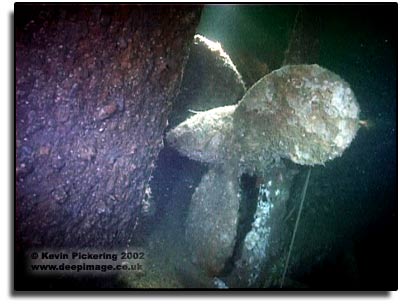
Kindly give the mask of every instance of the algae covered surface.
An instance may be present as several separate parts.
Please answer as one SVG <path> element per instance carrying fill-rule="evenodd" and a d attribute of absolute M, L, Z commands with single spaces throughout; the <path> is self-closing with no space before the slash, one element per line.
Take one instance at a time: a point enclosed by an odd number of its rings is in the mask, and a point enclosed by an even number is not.
<path fill-rule="evenodd" d="M 397 290 L 397 96 L 397 5 L 264 5 L 146 6 L 117 5 L 70 7 L 38 6 L 31 12 L 36 19 L 32 23 L 29 11 L 16 16 L 16 113 L 16 191 L 17 278 L 25 289 L 222 289 Z M 122 266 L 138 265 L 134 270 L 100 275 L 19 276 L 26 270 L 21 257 L 26 249 L 48 247 L 76 250 L 80 245 L 101 250 L 143 254 L 143 260 L 122 260 Z"/>

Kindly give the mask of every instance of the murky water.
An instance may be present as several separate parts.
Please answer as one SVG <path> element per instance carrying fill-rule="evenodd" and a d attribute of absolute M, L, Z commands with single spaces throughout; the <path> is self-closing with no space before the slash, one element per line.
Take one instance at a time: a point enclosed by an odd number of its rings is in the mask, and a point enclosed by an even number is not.
<path fill-rule="evenodd" d="M 309 38 L 319 45 L 306 48 L 318 51 L 304 60 L 316 60 L 318 64 L 338 74 L 349 83 L 356 96 L 361 110 L 360 119 L 367 121 L 342 156 L 321 166 L 313 166 L 287 272 L 284 288 L 317 288 L 336 289 L 362 288 L 389 289 L 395 286 L 396 234 L 397 207 L 396 198 L 396 139 L 397 133 L 396 114 L 397 110 L 396 89 L 396 17 L 389 6 L 322 6 L 305 9 L 303 35 L 307 36 L 307 22 L 313 23 L 314 30 Z M 201 257 L 204 261 L 193 255 L 193 245 L 185 232 L 192 196 L 209 166 L 178 155 L 174 150 L 167 147 L 160 155 L 152 184 L 157 212 L 154 218 L 149 220 L 147 246 L 154 254 L 154 271 L 146 274 L 149 286 L 136 277 L 132 282 L 133 286 L 148 287 L 181 287 L 217 288 L 223 286 L 277 288 L 281 280 L 306 175 L 306 167 L 294 166 L 296 174 L 292 182 L 284 186 L 279 183 L 286 180 L 283 172 L 277 172 L 267 180 L 254 176 L 242 177 L 238 231 L 232 255 L 228 257 L 218 273 L 206 268 L 213 256 Z M 198 30 L 200 34 L 219 42 L 235 64 L 247 87 L 256 81 L 257 77 L 280 67 L 293 34 L 298 6 L 206 6 Z M 251 277 L 247 268 L 255 265 L 240 264 L 244 254 L 239 247 L 246 243 L 245 237 L 254 225 L 258 210 L 256 206 L 258 188 L 268 187 L 268 182 L 279 184 L 273 191 L 278 195 L 285 190 L 289 196 L 283 202 L 282 214 L 277 214 L 281 229 L 280 236 L 275 235 L 271 245 L 260 247 L 271 251 L 261 253 L 268 256 L 258 273 L 259 279 L 249 283 L 241 277 Z M 255 239 L 249 243 L 253 247 L 266 241 Z M 226 220 L 223 215 L 214 219 L 218 226 L 218 218 Z M 193 113 L 183 113 L 189 118 Z M 218 235 L 218 227 L 213 227 Z"/>

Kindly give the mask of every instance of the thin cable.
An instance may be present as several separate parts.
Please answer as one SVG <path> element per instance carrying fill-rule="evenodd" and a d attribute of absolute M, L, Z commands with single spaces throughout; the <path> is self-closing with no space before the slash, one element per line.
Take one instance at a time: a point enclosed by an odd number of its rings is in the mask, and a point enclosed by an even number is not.
<path fill-rule="evenodd" d="M 294 242 L 298 226 L 302 211 L 305 197 L 307 190 L 310 177 L 311 170 L 311 166 L 309 168 L 304 186 L 302 192 L 301 200 L 299 210 L 297 216 L 293 233 L 291 241 L 289 248 L 289 251 L 286 259 L 284 271 L 281 280 L 280 284 L 280 288 L 282 288 L 284 283 L 287 271 L 292 249 Z"/>

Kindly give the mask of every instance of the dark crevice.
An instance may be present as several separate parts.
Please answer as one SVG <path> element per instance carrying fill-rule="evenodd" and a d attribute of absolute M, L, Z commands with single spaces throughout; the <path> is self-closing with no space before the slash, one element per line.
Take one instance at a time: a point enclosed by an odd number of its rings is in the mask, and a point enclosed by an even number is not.
<path fill-rule="evenodd" d="M 257 206 L 258 189 L 257 184 L 257 177 L 246 174 L 243 174 L 240 179 L 240 190 L 241 196 L 240 200 L 238 220 L 236 241 L 233 252 L 232 256 L 226 261 L 223 271 L 221 272 L 221 276 L 226 276 L 235 268 L 235 263 L 239 258 L 240 260 L 244 240 L 247 233 L 251 230 L 251 226 L 253 219 Z"/>

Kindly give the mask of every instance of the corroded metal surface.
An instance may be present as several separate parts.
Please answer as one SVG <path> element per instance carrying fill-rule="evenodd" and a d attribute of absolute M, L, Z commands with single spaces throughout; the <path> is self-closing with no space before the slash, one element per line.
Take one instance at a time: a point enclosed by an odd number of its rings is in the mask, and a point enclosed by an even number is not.
<path fill-rule="evenodd" d="M 186 223 L 186 239 L 192 254 L 192 261 L 206 270 L 209 275 L 216 275 L 224 268 L 226 260 L 232 255 L 236 237 L 239 206 L 239 187 L 237 173 L 225 167 L 213 167 L 209 172 L 204 175 L 192 198 Z"/>
<path fill-rule="evenodd" d="M 323 164 L 328 161 L 342 155 L 343 151 L 348 147 L 355 136 L 359 127 L 359 107 L 353 92 L 348 84 L 336 74 L 316 65 L 296 65 L 292 66 L 286 66 L 267 75 L 258 81 L 244 96 L 234 114 L 234 130 L 239 149 L 238 154 L 243 160 L 245 167 L 263 168 L 265 161 L 273 157 L 287 158 L 298 164 L 307 165 Z"/>
<path fill-rule="evenodd" d="M 167 140 L 180 152 L 193 159 L 213 163 L 237 162 L 245 170 L 251 172 L 261 172 L 266 165 L 280 158 L 286 158 L 296 163 L 304 165 L 322 164 L 341 155 L 354 138 L 359 127 L 359 107 L 353 92 L 348 84 L 336 74 L 316 65 L 296 65 L 284 67 L 265 76 L 249 89 L 237 106 L 214 109 L 200 113 L 179 125 L 168 133 Z M 233 115 L 233 122 L 228 116 Z M 229 146 L 229 153 L 225 150 Z"/>
<path fill-rule="evenodd" d="M 192 159 L 211 164 L 213 168 L 203 178 L 192 198 L 187 224 L 187 241 L 192 250 L 194 261 L 213 275 L 221 273 L 226 262 L 232 257 L 237 227 L 240 189 L 237 181 L 243 173 L 266 178 L 267 183 L 260 185 L 257 204 L 250 230 L 244 238 L 239 256 L 229 279 L 232 286 L 257 286 L 263 278 L 265 265 L 269 257 L 274 255 L 274 242 L 278 242 L 282 217 L 289 194 L 292 176 L 283 164 L 282 159 L 288 159 L 297 164 L 306 165 L 322 164 L 341 155 L 354 138 L 359 127 L 359 108 L 354 94 L 348 84 L 337 75 L 317 65 L 295 65 L 284 67 L 269 74 L 262 78 L 248 91 L 237 105 L 220 107 L 196 114 L 167 133 L 167 142 L 182 154 Z"/>
<path fill-rule="evenodd" d="M 46 246 L 51 247 L 77 246 L 124 247 L 128 245 L 137 222 L 145 189 L 154 167 L 154 163 L 163 144 L 163 134 L 172 102 L 177 94 L 185 61 L 200 17 L 201 8 L 197 6 L 78 5 L 21 5 L 16 6 L 16 161 L 16 235 L 18 247 Z"/>

